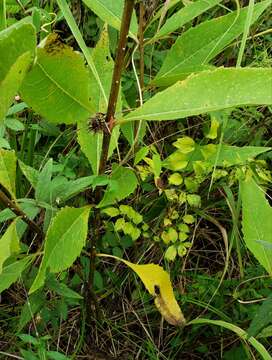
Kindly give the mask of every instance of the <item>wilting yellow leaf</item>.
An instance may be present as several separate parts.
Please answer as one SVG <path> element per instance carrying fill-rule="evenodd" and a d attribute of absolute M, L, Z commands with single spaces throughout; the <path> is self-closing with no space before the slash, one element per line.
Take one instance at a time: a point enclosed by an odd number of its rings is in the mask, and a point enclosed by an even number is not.
<path fill-rule="evenodd" d="M 185 319 L 177 302 L 175 298 L 169 275 L 163 268 L 158 265 L 152 264 L 145 264 L 143 265 L 135 264 L 115 256 L 104 254 L 98 254 L 98 256 L 103 257 L 110 257 L 118 260 L 123 262 L 135 272 L 141 279 L 149 293 L 154 297 L 155 304 L 158 309 L 167 322 L 173 325 L 177 326 L 181 326 L 185 325 Z"/>

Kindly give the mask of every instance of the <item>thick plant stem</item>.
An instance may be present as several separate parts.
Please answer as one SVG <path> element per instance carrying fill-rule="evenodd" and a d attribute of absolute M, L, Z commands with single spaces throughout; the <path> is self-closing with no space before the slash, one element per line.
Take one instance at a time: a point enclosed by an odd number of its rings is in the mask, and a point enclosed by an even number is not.
<path fill-rule="evenodd" d="M 103 137 L 102 151 L 99 168 L 99 174 L 104 174 L 106 169 L 112 127 L 114 126 L 114 119 L 120 86 L 121 78 L 125 55 L 128 33 L 134 6 L 134 0 L 125 0 L 119 41 L 116 56 L 109 99 L 106 117 L 105 121 L 106 125 Z M 99 232 L 101 224 L 101 220 L 99 210 L 95 209 L 94 211 L 93 224 L 94 232 L 92 235 L 90 242 L 91 247 L 90 260 L 90 269 L 86 292 L 87 318 L 89 323 L 94 312 L 90 305 L 93 304 L 95 308 L 96 315 L 99 319 L 99 311 L 96 298 L 93 290 L 93 286 L 95 270 L 96 248 L 96 244 L 99 237 Z M 101 188 L 97 188 L 95 192 L 95 203 L 98 204 L 102 196 Z"/>
<path fill-rule="evenodd" d="M 7 197 L 5 193 L 1 190 L 0 191 L 0 201 L 16 215 L 21 217 L 24 222 L 40 237 L 42 238 L 43 237 L 43 233 L 39 226 L 33 221 L 16 205 L 15 201 L 12 200 Z"/>
<path fill-rule="evenodd" d="M 105 131 L 103 138 L 102 152 L 101 157 L 99 171 L 102 175 L 105 171 L 108 154 L 110 139 L 111 135 L 111 131 L 113 124 L 116 107 L 120 85 L 121 80 L 121 76 L 124 62 L 127 39 L 130 24 L 134 6 L 134 0 L 126 0 L 124 7 L 120 32 L 120 36 L 116 55 L 115 64 L 112 80 L 111 88 L 108 105 L 106 117 L 107 131 Z"/>

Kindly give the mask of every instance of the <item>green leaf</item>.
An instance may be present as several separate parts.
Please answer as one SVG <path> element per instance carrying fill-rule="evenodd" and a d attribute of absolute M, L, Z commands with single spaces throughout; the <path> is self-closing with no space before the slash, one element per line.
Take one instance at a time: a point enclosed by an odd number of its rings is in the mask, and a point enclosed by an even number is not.
<path fill-rule="evenodd" d="M 124 2 L 123 0 L 83 0 L 84 3 L 106 23 L 110 25 L 115 29 L 120 30 L 123 10 Z M 135 12 L 132 17 L 129 34 L 130 38 L 131 37 L 135 40 L 137 40 L 137 36 L 138 28 Z"/>
<path fill-rule="evenodd" d="M 32 53 L 28 52 L 18 57 L 14 64 L 10 68 L 4 79 L 0 83 L 0 120 L 3 120 L 6 114 L 14 96 L 19 88 L 29 68 L 32 61 Z"/>
<path fill-rule="evenodd" d="M 45 299 L 44 295 L 38 292 L 29 296 L 21 311 L 21 313 L 18 326 L 18 332 L 21 332 L 24 327 L 33 319 L 33 317 L 40 309 L 44 304 L 46 300 Z"/>
<path fill-rule="evenodd" d="M 66 284 L 59 282 L 55 279 L 50 279 L 50 280 L 48 283 L 48 287 L 52 290 L 56 292 L 58 294 L 66 298 L 77 299 L 82 299 L 82 296 L 73 290 L 69 288 Z"/>
<path fill-rule="evenodd" d="M 55 197 L 54 194 L 53 188 L 52 191 L 52 198 L 54 198 L 58 199 L 58 202 L 63 202 L 69 199 L 74 196 L 90 187 L 90 186 L 94 184 L 94 182 L 99 180 L 97 176 L 87 176 L 89 177 L 85 177 L 79 178 L 73 181 L 70 181 L 63 186 L 63 188 L 59 189 Z"/>
<path fill-rule="evenodd" d="M 131 169 L 116 165 L 113 165 L 113 172 L 111 177 L 111 181 L 105 192 L 105 193 L 101 201 L 97 207 L 100 208 L 108 206 L 113 204 L 117 201 L 121 201 L 123 199 L 127 197 L 132 193 L 133 193 L 136 188 L 138 184 L 138 181 L 134 173 Z"/>
<path fill-rule="evenodd" d="M 265 193 L 260 186 L 256 183 L 254 179 L 248 175 L 248 176 L 245 180 L 241 182 L 242 209 L 243 215 L 242 224 L 245 244 L 252 253 L 269 274 L 272 275 L 272 250 L 265 246 L 260 241 L 264 241 L 271 244 L 272 242 L 272 222 L 267 220 L 272 218 L 272 209 L 265 197 Z"/>
<path fill-rule="evenodd" d="M 0 32 L 0 122 L 4 119 L 13 98 L 20 86 L 33 59 L 35 50 L 36 43 L 35 28 L 30 24 L 24 22 L 19 22 L 12 26 Z"/>
<path fill-rule="evenodd" d="M 253 320 L 251 322 L 249 327 L 247 331 L 249 337 L 258 335 L 264 328 L 268 325 L 272 323 L 272 296 L 270 295 L 259 307 L 255 313 Z"/>
<path fill-rule="evenodd" d="M 53 160 L 49 159 L 39 174 L 37 183 L 36 187 L 35 196 L 36 200 L 40 202 L 45 202 L 50 203 L 51 197 L 51 189 L 50 185 L 53 169 Z"/>
<path fill-rule="evenodd" d="M 22 172 L 33 188 L 36 189 L 39 178 L 39 174 L 38 170 L 35 169 L 25 164 L 21 161 L 19 159 L 19 165 Z"/>
<path fill-rule="evenodd" d="M 90 130 L 88 125 L 89 121 L 96 121 L 92 119 L 87 121 L 86 119 L 78 124 L 78 139 L 81 149 L 88 159 L 91 165 L 94 174 L 98 176 L 99 170 L 99 164 L 101 155 L 103 138 L 103 132 Z M 94 64 L 99 74 L 102 86 L 107 99 L 109 98 L 114 65 L 109 48 L 109 41 L 108 32 L 104 30 L 95 48 L 92 53 Z M 98 113 L 106 114 L 107 110 L 107 102 L 101 90 L 97 85 L 97 81 L 94 75 L 90 72 L 90 86 L 92 90 L 92 101 Z M 112 132 L 108 156 L 109 158 L 111 156 L 118 143 L 119 131 L 119 126 L 115 126 Z M 122 108 L 121 97 L 121 90 L 118 97 L 117 110 L 120 112 Z"/>
<path fill-rule="evenodd" d="M 10 287 L 12 283 L 16 282 L 17 280 L 33 258 L 32 256 L 28 256 L 18 261 L 16 261 L 4 267 L 2 272 L 0 275 L 0 293 Z"/>
<path fill-rule="evenodd" d="M 8 191 L 15 200 L 16 196 L 15 182 L 16 176 L 16 161 L 17 161 L 15 153 L 12 149 L 12 151 L 8 150 L 0 149 L 0 184 Z"/>
<path fill-rule="evenodd" d="M 2 272 L 3 264 L 10 256 L 14 254 L 19 253 L 20 249 L 19 243 L 19 239 L 16 228 L 17 223 L 17 219 L 16 218 L 9 226 L 4 234 L 0 239 L 0 275 Z"/>
<path fill-rule="evenodd" d="M 267 90 L 271 88 L 272 76 L 272 69 L 252 68 L 245 68 L 241 69 L 231 68 L 220 68 L 213 71 L 205 71 L 195 75 L 192 75 L 183 81 L 180 81 L 165 90 L 160 92 L 148 101 L 141 107 L 132 112 L 120 121 L 120 123 L 142 119 L 147 120 L 170 120 L 183 118 L 237 106 L 248 105 L 264 105 L 272 103 L 272 92 Z"/>
<path fill-rule="evenodd" d="M 30 289 L 30 293 L 32 293 L 43 286 L 45 279 L 47 270 L 53 273 L 60 272 L 70 267 L 80 254 L 86 240 L 88 228 L 88 222 L 90 207 L 77 208 L 65 207 L 60 210 L 51 222 L 47 232 L 45 240 L 44 255 L 37 275 Z"/>
<path fill-rule="evenodd" d="M 25 78 L 20 90 L 23 100 L 39 114 L 43 116 L 48 120 L 57 123 L 64 123 L 69 124 L 88 119 L 89 114 L 94 112 L 94 108 L 90 100 L 91 90 L 89 86 L 89 78 L 88 73 L 81 55 L 59 41 L 55 33 L 48 37 L 44 48 L 38 48 L 37 53 L 37 58 L 35 64 Z"/>
<path fill-rule="evenodd" d="M 247 337 L 247 332 L 235 325 L 234 324 L 219 320 L 215 320 L 207 319 L 201 318 L 203 319 L 195 319 L 189 322 L 187 325 L 202 324 L 209 324 L 218 326 L 223 327 L 232 331 L 238 335 L 241 339 L 241 340 L 245 341 Z M 272 358 L 268 352 L 262 344 L 257 340 L 253 337 L 249 337 L 247 340 L 258 352 L 262 357 L 265 360 L 272 360 Z"/>
<path fill-rule="evenodd" d="M 177 253 L 177 249 L 175 245 L 172 245 L 168 247 L 165 253 L 164 257 L 169 261 L 174 261 L 176 257 Z"/>
<path fill-rule="evenodd" d="M 156 34 L 153 39 L 151 39 L 152 42 L 157 39 L 167 35 L 172 32 L 173 32 L 204 12 L 208 10 L 216 5 L 222 1 L 220 0 L 197 0 L 199 1 L 192 2 L 186 5 L 178 11 L 175 12 L 166 22 Z"/>
<path fill-rule="evenodd" d="M 206 156 L 205 152 L 206 146 L 201 147 L 201 151 L 204 156 L 205 160 L 213 165 L 218 166 L 224 166 L 224 167 L 236 165 L 244 164 L 249 161 L 254 159 L 254 158 L 259 155 L 272 149 L 268 147 L 247 146 L 241 147 L 226 145 L 214 145 L 214 150 Z"/>
<path fill-rule="evenodd" d="M 154 84 L 159 85 L 167 77 L 179 73 L 186 72 L 188 67 L 190 68 L 194 66 L 198 67 L 205 65 L 225 48 L 230 43 L 243 32 L 248 10 L 248 6 L 239 11 L 235 11 L 227 15 L 207 21 L 195 27 L 193 27 L 180 36 L 169 52 L 161 68 L 153 82 Z M 271 0 L 266 0 L 255 5 L 251 24 L 255 22 L 265 9 L 271 4 Z"/>
<path fill-rule="evenodd" d="M 24 124 L 20 121 L 14 118 L 6 118 L 4 123 L 6 127 L 14 131 L 23 131 L 25 129 Z"/>

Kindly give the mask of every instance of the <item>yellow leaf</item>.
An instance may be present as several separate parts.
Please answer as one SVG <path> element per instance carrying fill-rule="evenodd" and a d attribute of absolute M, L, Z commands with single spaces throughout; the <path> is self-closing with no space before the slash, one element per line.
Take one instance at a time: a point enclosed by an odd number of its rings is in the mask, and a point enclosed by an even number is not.
<path fill-rule="evenodd" d="M 155 304 L 158 309 L 167 322 L 173 325 L 178 326 L 185 326 L 185 319 L 177 302 L 175 298 L 169 275 L 163 268 L 158 265 L 152 264 L 145 264 L 143 265 L 135 264 L 115 256 L 104 254 L 97 254 L 97 256 L 104 257 L 110 257 L 115 259 L 121 261 L 133 270 L 141 279 L 149 293 L 154 297 Z"/>

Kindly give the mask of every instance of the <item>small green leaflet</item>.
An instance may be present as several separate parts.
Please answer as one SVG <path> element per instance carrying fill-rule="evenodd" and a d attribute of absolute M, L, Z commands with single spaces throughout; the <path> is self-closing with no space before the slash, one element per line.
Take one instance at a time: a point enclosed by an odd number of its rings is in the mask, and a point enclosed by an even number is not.
<path fill-rule="evenodd" d="M 70 267 L 79 255 L 86 241 L 88 228 L 88 222 L 90 206 L 79 208 L 65 207 L 60 210 L 53 219 L 50 224 L 46 234 L 43 258 L 37 275 L 33 283 L 29 292 L 32 293 L 34 292 L 44 285 L 47 270 L 53 273 L 60 272 Z"/>
<path fill-rule="evenodd" d="M 269 274 L 272 275 L 272 249 L 267 246 L 264 246 L 263 241 L 272 245 L 272 221 L 267 220 L 272 218 L 272 209 L 265 197 L 265 190 L 260 187 L 253 178 L 249 174 L 246 179 L 240 182 L 242 202 L 242 215 L 243 213 L 242 224 L 245 244 L 252 253 Z"/>
<path fill-rule="evenodd" d="M 204 71 L 198 74 L 190 76 L 184 80 L 178 82 L 165 90 L 160 92 L 150 99 L 141 107 L 137 109 L 119 121 L 121 123 L 138 120 L 171 120 L 184 118 L 186 117 L 244 105 L 267 105 L 272 104 L 272 91 L 268 91 L 272 85 L 272 69 L 258 68 L 218 68 L 217 70 L 211 71 Z"/>

